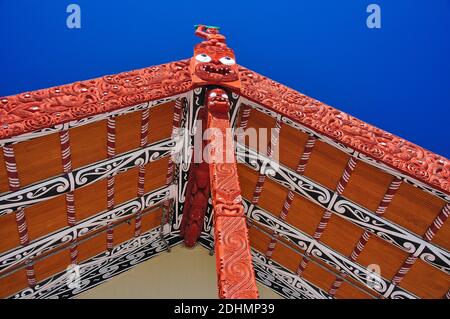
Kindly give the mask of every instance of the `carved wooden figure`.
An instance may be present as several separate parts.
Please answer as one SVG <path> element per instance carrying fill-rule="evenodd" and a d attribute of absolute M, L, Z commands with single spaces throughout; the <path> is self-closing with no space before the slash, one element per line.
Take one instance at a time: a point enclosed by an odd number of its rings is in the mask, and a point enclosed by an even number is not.
<path fill-rule="evenodd" d="M 192 163 L 189 178 L 181 228 L 181 233 L 187 246 L 192 248 L 200 235 L 207 206 L 210 190 L 205 181 L 210 181 L 214 213 L 215 247 L 218 278 L 219 298 L 258 298 L 247 228 L 243 209 L 234 151 L 234 147 L 228 115 L 230 107 L 228 95 L 223 88 L 215 88 L 207 91 L 205 99 L 208 114 L 207 118 L 209 158 L 205 159 L 209 163 L 209 176 L 207 171 L 208 165 L 205 161 L 201 163 Z M 192 78 L 194 86 L 217 86 L 239 91 L 240 86 L 237 66 L 235 60 L 234 52 L 225 45 L 225 36 L 218 34 L 218 29 L 198 26 L 196 34 L 207 40 L 196 45 L 191 63 Z M 202 112 L 199 117 L 205 122 Z M 205 147 L 202 143 L 202 154 Z"/>
<path fill-rule="evenodd" d="M 224 298 L 257 298 L 258 296 L 252 263 L 248 233 L 238 178 L 236 161 L 234 155 L 233 139 L 231 133 L 228 115 L 229 107 L 229 99 L 224 89 L 214 89 L 207 94 L 208 120 L 208 128 L 213 132 L 209 135 L 210 147 L 209 167 L 214 213 L 215 249 L 218 275 L 219 297 Z"/>

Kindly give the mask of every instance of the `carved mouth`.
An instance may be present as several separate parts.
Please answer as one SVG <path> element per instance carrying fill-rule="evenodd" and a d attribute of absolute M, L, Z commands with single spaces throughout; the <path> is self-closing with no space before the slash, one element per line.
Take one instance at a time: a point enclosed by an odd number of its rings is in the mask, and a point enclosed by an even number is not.
<path fill-rule="evenodd" d="M 228 66 L 217 66 L 211 63 L 201 63 L 196 66 L 196 75 L 202 79 L 207 81 L 224 82 L 228 82 L 237 80 L 238 78 L 236 71 L 232 68 Z"/>
<path fill-rule="evenodd" d="M 232 71 L 231 68 L 227 67 L 216 67 L 212 65 L 208 64 L 202 65 L 203 72 L 209 73 L 213 73 L 220 74 L 224 76 L 226 76 L 233 72 Z"/>

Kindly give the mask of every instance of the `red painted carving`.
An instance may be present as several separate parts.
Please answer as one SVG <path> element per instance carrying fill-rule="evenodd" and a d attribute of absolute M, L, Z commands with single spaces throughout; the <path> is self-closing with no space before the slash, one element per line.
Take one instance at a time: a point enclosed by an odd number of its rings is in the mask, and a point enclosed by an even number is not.
<path fill-rule="evenodd" d="M 210 45 L 226 46 L 225 41 L 226 40 L 225 36 L 219 33 L 219 29 L 216 27 L 208 27 L 204 25 L 198 25 L 194 34 L 207 41 L 203 41 L 203 43 Z"/>
<path fill-rule="evenodd" d="M 149 101 L 179 94 L 190 90 L 192 85 L 190 73 L 188 69 L 189 59 L 176 62 L 169 63 L 114 75 L 110 75 L 99 78 L 41 90 L 0 98 L 0 139 L 9 137 L 49 127 L 73 120 L 130 106 Z"/>
<path fill-rule="evenodd" d="M 214 215 L 215 248 L 218 277 L 219 298 L 258 298 L 258 293 L 254 273 L 246 223 L 238 179 L 232 134 L 230 129 L 229 116 L 230 103 L 227 93 L 222 89 L 217 88 L 207 92 L 205 99 L 208 115 L 207 125 L 208 131 L 209 169 Z M 229 88 L 239 92 L 240 86 L 238 71 L 233 51 L 226 46 L 224 37 L 218 33 L 218 29 L 209 27 L 199 26 L 195 33 L 206 40 L 196 45 L 194 51 L 194 58 L 190 60 L 194 86 L 205 85 L 216 85 Z"/>
<path fill-rule="evenodd" d="M 191 60 L 191 69 L 192 79 L 194 86 L 209 85 L 221 85 L 235 90 L 239 90 L 239 74 L 234 53 L 234 51 L 226 46 L 224 36 L 218 33 L 217 28 L 208 28 L 204 26 L 199 26 L 196 31 L 196 34 L 207 40 L 197 44 L 194 49 L 194 56 Z"/>
<path fill-rule="evenodd" d="M 183 208 L 183 215 L 180 230 L 180 234 L 184 239 L 185 246 L 192 247 L 196 244 L 203 228 L 205 214 L 207 209 L 209 196 L 210 196 L 209 171 L 209 167 L 207 163 L 203 161 L 200 163 L 195 163 L 195 157 L 193 156 L 192 162 L 190 167 L 189 174 L 188 183 L 186 188 L 185 201 Z M 198 120 L 205 124 L 205 125 L 202 125 L 202 137 L 205 130 L 207 113 L 205 109 L 201 109 L 198 116 Z M 206 141 L 202 141 L 201 150 L 202 154 L 206 143 Z"/>
<path fill-rule="evenodd" d="M 228 117 L 229 105 L 228 95 L 221 89 L 215 89 L 207 93 L 208 123 L 208 128 L 213 129 L 209 139 L 211 188 L 214 210 L 215 251 L 218 275 L 219 298 L 259 298 L 255 280 L 245 215 L 244 215 L 235 159 L 234 154 L 233 140 Z"/>
<path fill-rule="evenodd" d="M 359 152 L 369 156 L 401 172 L 444 192 L 450 195 L 450 160 L 433 153 L 401 138 L 368 124 L 334 108 L 291 89 L 250 70 L 240 66 L 239 70 L 241 83 L 241 95 L 255 102 L 284 115 L 293 120 L 317 132 L 354 149 Z"/>
<path fill-rule="evenodd" d="M 186 198 L 183 210 L 183 216 L 180 228 L 180 234 L 184 239 L 185 246 L 192 247 L 196 244 L 203 228 L 204 219 L 208 203 L 210 193 L 209 176 L 209 165 L 205 162 L 201 163 L 192 163 L 189 174 L 189 178 L 186 193 Z"/>

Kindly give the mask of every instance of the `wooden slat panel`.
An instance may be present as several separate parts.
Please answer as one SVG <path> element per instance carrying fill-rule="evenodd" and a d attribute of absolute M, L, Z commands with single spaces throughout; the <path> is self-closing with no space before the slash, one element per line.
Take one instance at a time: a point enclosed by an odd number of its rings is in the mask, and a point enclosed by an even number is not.
<path fill-rule="evenodd" d="M 55 254 L 45 258 L 39 261 L 34 264 L 37 283 L 49 277 L 66 269 L 71 263 L 70 255 L 70 251 L 67 249 L 59 252 Z"/>
<path fill-rule="evenodd" d="M 115 176 L 115 192 L 114 196 L 115 200 L 115 204 L 116 206 L 127 201 L 137 197 L 138 173 L 138 168 L 134 168 L 124 172 L 123 172 Z"/>
<path fill-rule="evenodd" d="M 34 240 L 67 226 L 67 218 L 65 196 L 61 195 L 56 197 L 39 203 L 26 208 L 25 211 L 28 227 L 30 240 Z"/>
<path fill-rule="evenodd" d="M 140 137 L 141 125 L 142 111 L 139 111 L 116 117 L 116 154 L 120 154 L 137 148 L 140 146 Z"/>
<path fill-rule="evenodd" d="M 424 235 L 428 228 L 442 209 L 445 203 L 442 200 L 415 187 L 406 183 L 402 183 L 397 192 L 394 198 L 383 216 L 388 219 L 396 223 L 421 236 Z"/>
<path fill-rule="evenodd" d="M 6 169 L 3 152 L 3 149 L 4 148 L 0 147 L 0 193 L 7 192 L 10 190 L 8 181 Z"/>
<path fill-rule="evenodd" d="M 145 175 L 144 189 L 145 193 L 149 192 L 165 185 L 166 183 L 166 176 L 168 164 L 168 157 L 166 157 L 154 162 L 148 163 L 145 167 L 146 172 Z"/>
<path fill-rule="evenodd" d="M 450 218 L 448 218 L 442 227 L 436 234 L 432 241 L 434 243 L 448 250 L 450 250 Z"/>
<path fill-rule="evenodd" d="M 361 161 L 358 161 L 356 166 L 350 177 L 349 181 L 344 191 L 343 196 L 375 212 L 381 201 L 393 178 L 392 176 L 379 170 L 372 166 Z"/>
<path fill-rule="evenodd" d="M 142 217 L 141 221 L 142 225 L 141 224 L 142 233 L 146 232 L 154 228 L 155 228 L 161 224 L 162 212 L 162 208 L 161 208 L 157 210 L 149 213 L 143 216 Z"/>
<path fill-rule="evenodd" d="M 15 215 L 14 212 L 10 214 L 6 215 L 0 217 L 0 253 L 2 253 L 16 247 L 20 246 L 20 242 L 17 227 Z"/>
<path fill-rule="evenodd" d="M 263 254 L 265 254 L 268 245 L 270 241 L 270 237 L 260 231 L 254 227 L 249 227 L 248 230 L 249 236 L 250 246 Z"/>
<path fill-rule="evenodd" d="M 308 135 L 297 130 L 288 125 L 283 125 L 280 131 L 279 144 L 279 153 L 280 157 L 279 162 L 289 167 L 293 170 L 296 170 L 302 153 L 305 145 L 308 138 Z"/>
<path fill-rule="evenodd" d="M 450 276 L 418 259 L 400 283 L 400 286 L 422 298 L 442 298 L 450 287 Z"/>
<path fill-rule="evenodd" d="M 237 164 L 238 174 L 241 191 L 242 196 L 250 200 L 252 199 L 255 186 L 257 182 L 258 176 L 258 172 L 257 172 L 243 164 Z"/>
<path fill-rule="evenodd" d="M 259 201 L 257 205 L 276 216 L 279 216 L 288 193 L 288 189 L 271 180 L 266 178 L 262 192 Z"/>
<path fill-rule="evenodd" d="M 28 285 L 25 269 L 21 269 L 5 277 L 0 278 L 0 298 L 5 298 L 27 287 Z"/>
<path fill-rule="evenodd" d="M 318 225 L 325 209 L 313 203 L 307 199 L 301 196 L 295 195 L 290 209 L 286 219 L 287 222 L 296 228 L 312 236 L 314 233 Z"/>
<path fill-rule="evenodd" d="M 60 140 L 59 139 L 59 134 L 55 133 L 13 145 L 15 153 L 21 187 L 47 178 L 61 174 L 63 171 L 62 166 Z"/>
<path fill-rule="evenodd" d="M 74 191 L 75 199 L 75 206 L 77 221 L 80 221 L 96 214 L 107 209 L 107 180 L 102 180 L 96 182 L 92 184 L 78 189 Z"/>
<path fill-rule="evenodd" d="M 310 282 L 327 292 L 330 288 L 335 279 L 335 275 L 327 271 L 313 262 L 309 262 L 308 266 L 303 272 L 303 277 Z M 347 298 L 351 298 L 354 296 L 346 296 Z"/>
<path fill-rule="evenodd" d="M 74 169 L 102 160 L 107 158 L 107 120 L 103 120 L 75 128 L 69 130 L 72 159 L 72 165 Z"/>
<path fill-rule="evenodd" d="M 288 269 L 294 272 L 296 272 L 297 269 L 302 257 L 300 254 L 288 248 L 282 244 L 278 243 L 280 244 L 277 244 L 274 251 L 272 255 L 272 259 L 277 262 L 279 263 Z"/>
<path fill-rule="evenodd" d="M 113 241 L 115 246 L 125 241 L 134 237 L 135 224 L 135 220 L 136 219 L 133 218 L 129 219 L 129 224 L 128 222 L 120 223 L 122 224 L 115 226 L 113 232 L 114 236 Z"/>
<path fill-rule="evenodd" d="M 172 132 L 172 128 L 174 109 L 175 102 L 169 102 L 150 109 L 149 116 L 149 129 L 148 142 L 151 143 L 170 137 Z"/>
<path fill-rule="evenodd" d="M 78 258 L 79 262 L 81 262 L 100 253 L 105 251 L 106 249 L 106 232 L 103 232 L 98 235 L 88 240 L 82 242 L 82 243 L 78 244 L 78 252 L 79 250 Z"/>
<path fill-rule="evenodd" d="M 305 171 L 304 175 L 319 183 L 324 186 L 325 186 L 334 191 L 338 183 L 349 160 L 349 156 L 341 151 L 321 141 L 316 141 L 316 143 Z"/>
<path fill-rule="evenodd" d="M 257 141 L 249 141 L 249 137 L 245 135 L 245 145 L 246 145 L 262 154 L 267 155 L 267 147 L 271 137 L 270 136 L 271 132 L 270 129 L 275 127 L 275 119 L 261 112 L 255 110 L 251 110 L 250 116 L 248 122 L 247 129 L 251 130 L 254 129 L 256 130 Z M 252 135 L 247 132 L 249 136 L 253 136 Z"/>
<path fill-rule="evenodd" d="M 361 253 L 357 260 L 358 263 L 366 267 L 372 264 L 376 264 L 380 266 L 381 270 L 381 276 L 389 280 L 391 279 L 400 267 L 405 259 L 408 257 L 408 253 L 407 253 L 379 238 L 375 236 L 371 236 L 365 248 Z"/>
<path fill-rule="evenodd" d="M 335 296 L 338 299 L 346 299 L 350 298 L 355 299 L 368 299 L 372 297 L 368 294 L 360 290 L 353 286 L 348 283 L 344 282 L 338 290 Z"/>
<path fill-rule="evenodd" d="M 339 252 L 345 256 L 350 256 L 351 253 L 354 247 L 357 243 L 364 231 L 359 227 L 335 215 L 332 215 L 328 223 L 327 227 L 322 235 L 320 240 L 334 250 Z"/>

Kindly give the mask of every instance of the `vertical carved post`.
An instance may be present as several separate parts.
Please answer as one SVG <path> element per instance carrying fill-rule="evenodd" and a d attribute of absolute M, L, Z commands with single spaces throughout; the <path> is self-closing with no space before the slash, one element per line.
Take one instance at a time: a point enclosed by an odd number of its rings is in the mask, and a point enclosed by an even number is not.
<path fill-rule="evenodd" d="M 234 154 L 234 145 L 228 118 L 229 103 L 227 94 L 221 89 L 214 89 L 207 94 L 209 146 L 210 150 L 209 165 L 211 188 L 214 210 L 215 250 L 218 275 L 219 298 L 259 298 L 255 280 L 249 241 L 237 172 L 237 167 Z"/>
<path fill-rule="evenodd" d="M 194 56 L 191 60 L 190 69 L 194 87 L 215 87 L 206 93 L 204 100 L 207 110 L 208 146 L 202 143 L 202 147 L 207 147 L 209 152 L 207 162 L 191 166 L 191 170 L 195 169 L 196 184 L 202 191 L 193 190 L 194 193 L 206 194 L 207 189 L 203 184 L 205 172 L 204 167 L 209 171 L 209 179 L 214 210 L 215 249 L 218 278 L 219 298 L 258 298 L 258 294 L 253 267 L 248 234 L 238 179 L 233 138 L 229 120 L 230 102 L 228 95 L 222 88 L 226 88 L 236 92 L 240 91 L 239 71 L 236 64 L 233 50 L 227 47 L 224 36 L 220 34 L 218 28 L 199 25 L 196 34 L 205 40 L 194 47 Z M 244 120 L 249 119 L 246 111 Z M 206 198 L 203 203 L 208 203 Z"/>

